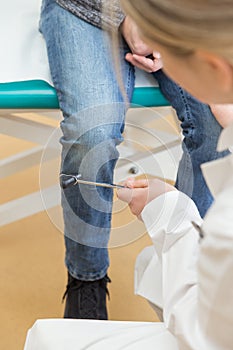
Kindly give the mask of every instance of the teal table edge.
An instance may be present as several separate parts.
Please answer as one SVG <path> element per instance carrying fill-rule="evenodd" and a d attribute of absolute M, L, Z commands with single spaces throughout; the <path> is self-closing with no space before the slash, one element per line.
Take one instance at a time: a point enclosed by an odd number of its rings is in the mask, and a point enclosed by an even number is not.
<path fill-rule="evenodd" d="M 59 108 L 58 100 L 56 92 L 54 88 L 46 82 L 41 80 L 32 80 L 28 81 L 5 83 L 0 83 L 0 109 L 55 109 Z M 152 107 L 169 106 L 169 103 L 162 94 L 159 87 L 135 87 L 131 103 L 131 107 Z"/>

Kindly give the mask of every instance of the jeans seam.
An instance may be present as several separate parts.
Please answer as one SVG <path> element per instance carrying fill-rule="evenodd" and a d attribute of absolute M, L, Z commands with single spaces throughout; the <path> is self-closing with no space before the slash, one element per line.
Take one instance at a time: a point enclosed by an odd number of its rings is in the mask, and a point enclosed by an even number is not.
<path fill-rule="evenodd" d="M 194 125 L 191 117 L 191 113 L 189 107 L 189 103 L 188 105 L 187 98 L 185 96 L 183 89 L 179 86 L 179 92 L 181 96 L 181 98 L 184 104 L 186 112 L 187 118 L 190 124 L 189 130 L 189 137 L 192 141 L 192 145 L 193 143 L 194 127 Z M 194 149 L 193 147 L 189 147 L 189 153 L 191 153 Z"/>
<path fill-rule="evenodd" d="M 131 95 L 130 96 L 130 101 L 132 98 L 132 96 L 133 90 L 130 91 L 130 87 L 132 86 L 131 81 L 132 74 L 134 74 L 135 70 L 133 66 L 130 63 L 127 76 L 127 96 Z"/>

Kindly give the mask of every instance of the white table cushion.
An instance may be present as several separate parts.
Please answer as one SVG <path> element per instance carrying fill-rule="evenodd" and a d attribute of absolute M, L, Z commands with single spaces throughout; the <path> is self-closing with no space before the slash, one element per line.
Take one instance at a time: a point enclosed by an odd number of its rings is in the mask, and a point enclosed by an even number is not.
<path fill-rule="evenodd" d="M 178 350 L 177 344 L 175 339 L 165 328 L 164 323 L 148 322 L 105 321 L 85 320 L 57 319 L 46 319 L 42 320 L 37 320 L 33 326 L 28 332 L 24 350 L 79 350 L 83 349 L 106 350 L 118 350 L 122 349 L 133 350 Z"/>
<path fill-rule="evenodd" d="M 40 79 L 46 81 L 52 85 L 47 56 L 45 41 L 39 31 L 39 24 L 41 0 L 9 0 L 1 3 L 0 6 L 0 43 L 1 47 L 0 62 L 0 83 L 30 80 Z M 157 86 L 155 79 L 148 74 L 138 70 L 136 73 L 136 86 Z"/>

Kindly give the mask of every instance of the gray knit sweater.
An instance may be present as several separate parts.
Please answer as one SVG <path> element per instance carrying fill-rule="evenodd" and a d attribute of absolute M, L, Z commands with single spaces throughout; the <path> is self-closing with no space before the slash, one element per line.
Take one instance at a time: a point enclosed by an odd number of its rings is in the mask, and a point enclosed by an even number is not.
<path fill-rule="evenodd" d="M 75 15 L 99 28 L 103 28 L 109 30 L 116 30 L 122 22 L 124 18 L 124 15 L 120 7 L 119 0 L 55 0 L 59 5 L 71 12 Z"/>

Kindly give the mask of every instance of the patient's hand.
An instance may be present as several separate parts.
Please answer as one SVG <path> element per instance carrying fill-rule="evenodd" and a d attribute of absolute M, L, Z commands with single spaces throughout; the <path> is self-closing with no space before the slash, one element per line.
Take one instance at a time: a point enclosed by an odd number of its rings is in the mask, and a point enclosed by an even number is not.
<path fill-rule="evenodd" d="M 126 60 L 136 67 L 149 73 L 155 72 L 163 67 L 163 65 L 161 57 L 159 53 L 154 51 L 152 55 L 151 53 L 151 58 L 148 58 L 144 56 L 131 53 L 127 53 L 125 57 Z"/>
<path fill-rule="evenodd" d="M 137 26 L 134 22 L 130 17 L 126 16 L 121 26 L 121 30 L 122 34 L 126 41 L 132 53 L 127 53 L 125 57 L 127 61 L 138 68 L 146 71 L 150 73 L 158 70 L 162 68 L 162 61 L 159 53 L 154 51 L 141 39 Z M 146 56 L 150 55 L 150 58 L 146 57 Z"/>
<path fill-rule="evenodd" d="M 141 219 L 141 213 L 146 205 L 153 200 L 163 194 L 170 191 L 176 191 L 176 188 L 168 184 L 163 181 L 157 179 L 147 180 L 146 179 L 140 180 L 135 180 L 130 178 L 123 184 L 128 188 L 123 189 L 119 189 L 117 192 L 118 198 L 128 203 L 132 213 Z"/>

